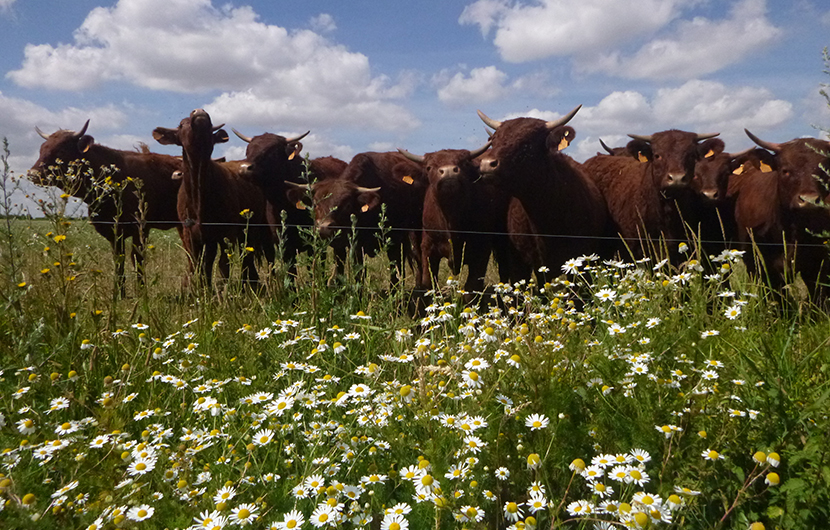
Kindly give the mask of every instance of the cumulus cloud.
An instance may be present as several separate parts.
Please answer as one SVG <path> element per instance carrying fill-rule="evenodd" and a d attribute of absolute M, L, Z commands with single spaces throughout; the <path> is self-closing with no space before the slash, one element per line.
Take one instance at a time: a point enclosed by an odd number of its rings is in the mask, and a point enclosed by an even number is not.
<path fill-rule="evenodd" d="M 664 79 L 679 78 L 684 79 L 702 76 L 714 72 L 743 59 L 759 49 L 780 38 L 782 31 L 774 26 L 766 17 L 765 0 L 742 0 L 734 5 L 728 18 L 716 21 L 700 17 L 679 22 L 669 38 L 658 38 L 646 44 L 632 55 L 626 56 L 618 51 L 601 55 L 596 60 L 579 62 L 578 68 L 584 71 L 600 71 L 621 77 L 634 78 Z"/>
<path fill-rule="evenodd" d="M 120 0 L 115 6 L 94 8 L 75 34 L 73 44 L 26 45 L 22 67 L 6 75 L 20 86 L 65 90 L 84 90 L 110 82 L 126 83 L 145 88 L 183 93 L 213 94 L 222 91 L 210 105 L 213 110 L 244 123 L 257 124 L 267 120 L 289 126 L 350 124 L 396 130 L 409 128 L 415 121 L 406 109 L 393 101 L 406 96 L 413 87 L 397 85 L 387 76 L 373 74 L 367 57 L 332 42 L 311 30 L 291 30 L 261 22 L 256 12 L 249 6 L 215 8 L 209 0 Z M 320 15 L 311 21 L 324 29 L 333 29 L 334 21 L 329 15 Z M 412 82 L 411 76 L 404 76 L 402 82 Z"/>
<path fill-rule="evenodd" d="M 459 23 L 478 25 L 485 36 L 495 27 L 494 43 L 503 59 L 509 62 L 525 62 L 555 56 L 582 55 L 600 51 L 627 42 L 644 35 L 649 35 L 666 25 L 680 14 L 680 9 L 683 4 L 680 0 L 583 0 L 576 2 L 565 0 L 535 0 L 528 2 L 520 2 L 509 0 L 478 0 L 464 9 L 459 19 Z"/>
<path fill-rule="evenodd" d="M 493 101 L 502 97 L 506 94 L 508 89 L 506 85 L 509 76 L 494 66 L 475 68 L 470 71 L 469 75 L 459 72 L 451 76 L 446 70 L 436 75 L 433 81 L 438 87 L 437 96 L 442 102 L 452 105 Z"/>
<path fill-rule="evenodd" d="M 0 12 L 3 12 L 9 10 L 11 6 L 15 3 L 16 0 L 0 0 Z"/>
<path fill-rule="evenodd" d="M 310 22 L 310 26 L 313 31 L 321 33 L 333 32 L 337 27 L 333 17 L 329 14 L 325 13 L 321 13 L 321 14 L 311 18 Z"/>
<path fill-rule="evenodd" d="M 672 79 L 689 79 L 712 73 L 746 58 L 752 53 L 780 38 L 782 31 L 766 18 L 766 0 L 733 0 L 728 16 L 717 20 L 696 16 L 683 18 L 701 1 L 683 2 L 679 0 L 583 0 L 577 3 L 564 0 L 534 0 L 530 2 L 519 2 L 512 0 L 480 0 L 467 6 L 459 19 L 460 24 L 478 25 L 486 37 L 495 28 L 493 42 L 503 59 L 510 62 L 525 62 L 554 57 L 571 57 L 577 72 L 599 72 L 627 78 Z M 627 50 L 639 46 L 633 54 Z"/>

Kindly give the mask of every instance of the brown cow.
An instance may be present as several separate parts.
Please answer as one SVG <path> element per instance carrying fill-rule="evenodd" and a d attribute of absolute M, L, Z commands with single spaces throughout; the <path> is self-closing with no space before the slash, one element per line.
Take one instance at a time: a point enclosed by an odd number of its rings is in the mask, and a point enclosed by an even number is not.
<path fill-rule="evenodd" d="M 274 258 L 274 247 L 265 217 L 265 200 L 256 185 L 239 175 L 246 167 L 238 162 L 217 163 L 211 159 L 214 144 L 228 141 L 228 134 L 219 126 L 214 127 L 208 114 L 203 109 L 195 109 L 188 117 L 183 119 L 177 129 L 158 127 L 153 131 L 153 137 L 160 143 L 166 145 L 174 144 L 182 147 L 184 163 L 182 180 L 177 203 L 178 215 L 182 225 L 180 229 L 183 244 L 189 255 L 191 272 L 198 268 L 207 287 L 211 285 L 213 265 L 217 250 L 221 248 L 218 267 L 221 277 L 229 277 L 229 260 L 227 242 L 253 248 L 254 252 L 244 251 L 242 266 L 243 281 L 252 286 L 259 282 L 255 264 L 255 255 L 263 255 L 271 262 Z M 250 215 L 246 220 L 243 211 Z"/>
<path fill-rule="evenodd" d="M 482 291 L 491 250 L 495 250 L 502 281 L 508 281 L 506 255 L 509 244 L 505 234 L 506 228 L 507 209 L 510 198 L 492 185 L 480 179 L 477 158 L 489 148 L 489 142 L 475 151 L 449 149 L 417 156 L 399 148 L 403 155 L 420 164 L 425 170 L 429 183 L 424 202 L 423 217 L 423 232 L 421 246 L 422 276 L 419 280 L 419 288 L 430 289 L 436 280 L 441 259 L 446 257 L 453 273 L 458 274 L 465 263 L 469 270 L 464 287 L 466 291 Z"/>
<path fill-rule="evenodd" d="M 633 140 L 626 146 L 631 157 L 599 155 L 588 160 L 583 164 L 607 200 L 609 212 L 616 229 L 629 249 L 640 255 L 646 254 L 650 239 L 656 241 L 661 237 L 670 242 L 668 246 L 669 254 L 674 262 L 678 262 L 677 240 L 685 239 L 685 224 L 696 225 L 694 193 L 690 187 L 697 161 L 723 150 L 723 141 L 712 138 L 715 134 L 704 135 L 674 130 L 668 130 L 648 137 L 632 135 Z"/>
<path fill-rule="evenodd" d="M 280 135 L 266 133 L 250 138 L 233 129 L 234 134 L 247 143 L 246 155 L 247 169 L 245 175 L 263 189 L 267 203 L 266 217 L 271 227 L 274 241 L 278 241 L 281 236 L 286 236 L 282 242 L 283 255 L 281 257 L 288 265 L 289 274 L 294 274 L 296 270 L 296 256 L 298 252 L 311 250 L 308 244 L 301 235 L 300 227 L 313 227 L 313 221 L 308 210 L 299 210 L 287 197 L 287 182 L 306 184 L 306 177 L 312 182 L 321 181 L 337 177 L 346 169 L 347 163 L 334 157 L 324 157 L 312 159 L 309 164 L 309 175 L 305 176 L 305 168 L 302 157 L 298 156 L 303 148 L 300 142 L 309 132 L 294 138 L 286 138 Z M 286 212 L 286 229 L 282 230 L 282 211 Z"/>
<path fill-rule="evenodd" d="M 830 230 L 830 216 L 827 203 L 829 177 L 822 167 L 830 168 L 830 142 L 816 139 L 796 139 L 780 144 L 765 141 L 746 131 L 751 140 L 767 151 L 760 151 L 758 166 L 744 164 L 745 170 L 739 175 L 731 175 L 727 194 L 734 200 L 738 240 L 749 253 L 754 241 L 766 268 L 766 278 L 773 289 L 781 288 L 795 271 L 800 274 L 814 300 L 823 300 L 827 293 L 819 286 L 819 282 L 826 282 L 830 271 L 824 239 L 810 234 Z M 748 256 L 744 257 L 750 272 L 757 272 L 759 266 Z"/>
<path fill-rule="evenodd" d="M 386 153 L 369 152 L 356 155 L 339 178 L 325 180 L 314 184 L 312 188 L 315 225 L 320 235 L 329 240 L 342 264 L 348 250 L 352 214 L 357 218 L 357 246 L 356 261 L 362 262 L 364 254 L 371 256 L 376 254 L 382 245 L 378 240 L 381 205 L 386 204 L 386 228 L 390 229 L 387 253 L 392 264 L 402 274 L 404 257 L 411 262 L 416 270 L 416 277 L 421 278 L 420 253 L 415 250 L 420 248 L 420 233 L 422 222 L 424 198 L 428 182 L 421 167 L 397 152 Z M 288 194 L 291 201 L 300 205 L 308 191 L 307 186 L 293 185 Z"/>
<path fill-rule="evenodd" d="M 526 263 L 535 268 L 544 266 L 558 271 L 567 259 L 601 250 L 601 240 L 596 238 L 606 232 L 606 205 L 599 190 L 580 164 L 561 152 L 574 138 L 574 129 L 566 125 L 579 109 L 578 107 L 558 121 L 549 122 L 532 118 L 518 118 L 500 122 L 489 118 L 479 110 L 479 115 L 485 123 L 496 130 L 492 138 L 492 149 L 481 157 L 480 170 L 485 178 L 492 179 L 515 198 L 509 209 L 507 224 L 511 242 Z"/>
<path fill-rule="evenodd" d="M 176 197 L 180 182 L 172 178 L 173 173 L 182 168 L 182 161 L 172 156 L 150 153 L 148 149 L 141 152 L 116 150 L 95 143 L 93 137 L 86 134 L 89 123 L 88 119 L 80 131 L 59 130 L 48 136 L 36 129 L 45 140 L 40 149 L 40 156 L 28 173 L 33 182 L 40 185 L 55 185 L 87 203 L 91 222 L 95 230 L 110 242 L 115 258 L 117 282 L 121 296 L 125 295 L 124 267 L 126 238 L 132 238 L 131 252 L 140 285 L 144 280 L 144 248 L 150 228 L 166 230 L 180 226 L 176 210 Z M 78 171 L 79 180 L 72 182 L 56 177 L 60 174 L 66 174 L 70 162 L 85 160 L 94 174 Z M 103 178 L 100 168 L 114 168 L 115 172 L 109 173 L 113 181 L 124 185 L 121 192 L 107 191 L 94 179 Z M 140 179 L 140 190 L 135 186 Z"/>
<path fill-rule="evenodd" d="M 631 156 L 628 150 L 627 146 L 613 148 L 609 147 L 600 137 L 599 141 L 602 147 L 607 153 L 597 153 L 598 155 L 605 154 L 612 156 Z"/>

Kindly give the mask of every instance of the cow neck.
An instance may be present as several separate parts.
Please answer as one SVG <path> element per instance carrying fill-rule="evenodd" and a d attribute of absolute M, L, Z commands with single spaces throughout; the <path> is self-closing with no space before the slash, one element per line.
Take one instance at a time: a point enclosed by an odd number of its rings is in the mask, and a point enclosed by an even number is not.
<path fill-rule="evenodd" d="M 522 172 L 525 176 L 525 182 L 511 190 L 512 194 L 519 200 L 533 223 L 539 225 L 538 221 L 543 220 L 543 225 L 550 226 L 548 223 L 570 218 L 569 209 L 563 204 L 556 206 L 557 201 L 579 200 L 584 191 L 580 189 L 584 184 L 575 170 L 568 162 L 568 158 L 564 155 L 556 153 L 550 156 L 545 166 L 545 170 L 537 173 Z"/>

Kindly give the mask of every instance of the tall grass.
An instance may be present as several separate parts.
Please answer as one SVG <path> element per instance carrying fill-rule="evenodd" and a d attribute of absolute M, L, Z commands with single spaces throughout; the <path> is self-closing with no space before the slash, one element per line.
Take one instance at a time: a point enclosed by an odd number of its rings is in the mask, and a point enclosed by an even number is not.
<path fill-rule="evenodd" d="M 286 528 L 340 527 L 390 530 L 454 528 L 745 528 L 756 522 L 771 528 L 817 528 L 830 519 L 830 382 L 827 315 L 817 311 L 784 313 L 768 304 L 765 289 L 740 274 L 736 253 L 724 253 L 708 273 L 692 259 L 680 271 L 653 261 L 603 263 L 591 256 L 575 259 L 555 282 L 496 286 L 481 306 L 464 307 L 457 279 L 449 278 L 420 319 L 407 316 L 403 288 L 387 288 L 387 263 L 377 258 L 363 284 L 357 275 L 333 280 L 323 244 L 300 262 L 298 277 L 287 283 L 280 264 L 261 294 L 230 288 L 225 295 L 182 289 L 186 258 L 174 233 L 152 232 L 144 290 L 130 284 L 128 298 L 113 297 L 113 260 L 108 244 L 82 220 L 56 216 L 41 220 L 4 219 L 0 325 L 0 527 L 167 528 L 240 526 Z"/>

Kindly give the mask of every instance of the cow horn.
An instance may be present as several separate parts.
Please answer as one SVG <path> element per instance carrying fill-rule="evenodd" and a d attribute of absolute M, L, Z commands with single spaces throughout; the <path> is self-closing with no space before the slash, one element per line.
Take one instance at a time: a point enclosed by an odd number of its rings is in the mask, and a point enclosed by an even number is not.
<path fill-rule="evenodd" d="M 286 139 L 287 143 L 295 143 L 299 141 L 309 134 L 310 134 L 310 130 L 305 133 L 294 138 L 288 138 Z"/>
<path fill-rule="evenodd" d="M 358 193 L 362 193 L 379 192 L 381 189 L 381 187 L 369 188 L 361 187 L 357 187 L 356 189 Z"/>
<path fill-rule="evenodd" d="M 477 110 L 478 115 L 485 124 L 491 128 L 497 130 L 501 126 L 502 122 L 494 120 L 485 115 L 481 110 Z"/>
<path fill-rule="evenodd" d="M 614 154 L 614 151 L 608 145 L 604 143 L 604 142 L 600 137 L 599 141 L 604 150 L 605 150 L 610 154 Z"/>
<path fill-rule="evenodd" d="M 494 134 L 494 131 L 490 130 L 490 128 L 486 127 L 485 126 L 485 131 L 491 140 Z"/>
<path fill-rule="evenodd" d="M 728 155 L 731 159 L 736 159 L 743 156 L 747 155 L 756 148 L 751 147 L 737 153 L 733 153 Z"/>
<path fill-rule="evenodd" d="M 633 139 L 643 141 L 649 143 L 653 140 L 653 136 L 651 135 L 647 135 L 649 136 L 642 135 L 628 134 L 629 137 Z"/>
<path fill-rule="evenodd" d="M 312 189 L 310 184 L 301 184 L 289 181 L 284 181 L 287 186 L 299 189 L 308 190 Z"/>
<path fill-rule="evenodd" d="M 44 139 L 48 140 L 49 136 L 39 129 L 39 127 L 35 126 L 35 129 L 39 136 L 40 136 Z"/>
<path fill-rule="evenodd" d="M 475 150 L 470 152 L 470 159 L 474 159 L 476 158 L 488 150 L 491 146 L 491 142 L 489 141 L 486 143 L 481 147 Z"/>
<path fill-rule="evenodd" d="M 242 140 L 247 143 L 250 143 L 253 139 L 242 134 L 234 128 L 232 128 L 232 132 Z"/>
<path fill-rule="evenodd" d="M 79 138 L 83 136 L 86 133 L 89 123 L 90 120 L 88 119 L 82 128 L 80 132 L 76 133 L 76 136 Z"/>
<path fill-rule="evenodd" d="M 781 144 L 769 142 L 762 140 L 749 131 L 750 130 L 745 129 L 745 132 L 750 139 L 759 146 L 774 152 L 778 152 L 782 150 Z"/>
<path fill-rule="evenodd" d="M 222 128 L 226 124 L 222 123 L 224 124 L 217 125 L 212 127 L 212 131 L 215 132 Z"/>
<path fill-rule="evenodd" d="M 580 110 L 582 105 L 580 104 L 570 112 L 568 114 L 557 120 L 551 121 L 546 122 L 546 128 L 550 130 L 563 125 L 567 124 L 576 114 Z"/>
<path fill-rule="evenodd" d="M 414 162 L 419 163 L 424 163 L 424 157 L 422 156 L 413 154 L 406 150 L 402 148 L 396 148 L 400 153 L 408 159 Z"/>
<path fill-rule="evenodd" d="M 699 140 L 697 141 L 713 138 L 717 136 L 719 136 L 719 132 L 715 133 L 711 133 L 699 134 L 699 132 L 696 136 L 696 140 Z"/>

